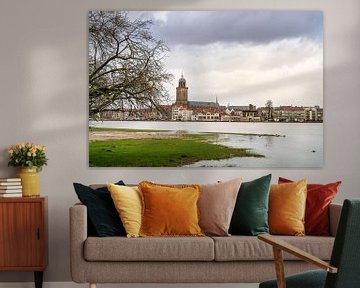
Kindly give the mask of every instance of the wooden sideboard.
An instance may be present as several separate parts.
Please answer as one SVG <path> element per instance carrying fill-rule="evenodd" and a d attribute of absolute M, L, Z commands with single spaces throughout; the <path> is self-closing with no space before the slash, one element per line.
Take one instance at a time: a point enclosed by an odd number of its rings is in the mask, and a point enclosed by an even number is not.
<path fill-rule="evenodd" d="M 0 198 L 0 271 L 30 271 L 34 272 L 36 288 L 41 288 L 43 280 L 43 272 L 47 265 L 47 202 L 47 197 L 25 197 L 20 198 Z"/>

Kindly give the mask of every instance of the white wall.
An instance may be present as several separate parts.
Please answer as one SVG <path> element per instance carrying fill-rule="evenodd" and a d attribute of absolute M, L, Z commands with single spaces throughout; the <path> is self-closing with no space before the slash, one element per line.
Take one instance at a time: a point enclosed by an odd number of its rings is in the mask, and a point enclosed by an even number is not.
<path fill-rule="evenodd" d="M 72 182 L 95 183 L 124 179 L 128 183 L 136 183 L 142 179 L 171 183 L 213 182 L 217 180 L 225 180 L 240 175 L 250 179 L 272 172 L 275 180 L 280 176 L 295 178 L 308 177 L 310 181 L 322 183 L 339 180 L 344 181 L 336 201 L 341 201 L 346 197 L 360 197 L 360 111 L 360 1 L 314 0 L 293 1 L 289 0 L 181 0 L 154 0 L 150 1 L 122 0 L 60 0 L 56 1 L 44 0 L 23 1 L 19 0 L 1 0 L 0 6 L 0 177 L 13 176 L 16 170 L 7 167 L 8 156 L 5 149 L 11 144 L 23 141 L 34 141 L 48 146 L 49 165 L 41 174 L 41 194 L 49 196 L 49 265 L 45 275 L 45 281 L 69 281 L 68 208 L 77 200 L 72 187 Z M 218 169 L 208 168 L 204 169 L 120 168 L 102 169 L 88 168 L 87 155 L 87 12 L 92 9 L 146 9 L 153 10 L 200 9 L 316 9 L 324 11 L 324 55 L 325 59 L 324 76 L 324 103 L 326 119 L 324 125 L 325 165 L 320 169 L 240 169 L 228 168 Z M 0 282 L 11 281 L 33 281 L 30 273 L 0 273 Z"/>

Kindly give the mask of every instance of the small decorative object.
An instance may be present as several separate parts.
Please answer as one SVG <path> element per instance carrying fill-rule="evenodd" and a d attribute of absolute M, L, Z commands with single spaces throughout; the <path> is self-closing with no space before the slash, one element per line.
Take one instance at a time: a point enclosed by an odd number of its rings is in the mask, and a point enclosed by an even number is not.
<path fill-rule="evenodd" d="M 21 178 L 22 186 L 22 193 L 23 197 L 35 197 L 40 195 L 39 182 L 39 176 L 38 172 L 41 171 L 43 166 L 47 165 L 47 160 L 45 153 L 46 147 L 42 145 L 39 145 L 31 143 L 21 143 L 10 146 L 8 151 L 10 156 L 10 160 L 8 163 L 9 166 L 19 167 L 19 170 L 17 174 L 17 177 Z"/>

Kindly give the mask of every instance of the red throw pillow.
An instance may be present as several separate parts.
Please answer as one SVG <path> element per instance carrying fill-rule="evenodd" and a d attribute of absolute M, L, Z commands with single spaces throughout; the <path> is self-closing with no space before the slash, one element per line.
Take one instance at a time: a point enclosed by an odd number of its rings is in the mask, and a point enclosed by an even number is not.
<path fill-rule="evenodd" d="M 307 195 L 305 217 L 305 234 L 310 235 L 329 236 L 329 205 L 336 195 L 338 188 L 342 181 L 338 181 L 338 182 L 326 184 L 307 184 Z M 293 182 L 293 181 L 285 178 L 279 177 L 278 184 L 286 183 Z"/>

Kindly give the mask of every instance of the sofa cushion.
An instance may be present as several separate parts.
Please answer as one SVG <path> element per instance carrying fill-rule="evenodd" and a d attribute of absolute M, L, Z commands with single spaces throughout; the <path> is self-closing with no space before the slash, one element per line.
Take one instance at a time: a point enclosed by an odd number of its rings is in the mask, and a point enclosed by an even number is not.
<path fill-rule="evenodd" d="M 88 261 L 214 261 L 214 241 L 209 237 L 189 237 L 162 237 L 140 238 L 112 237 L 101 238 L 95 237 L 88 237 L 84 245 L 84 258 Z"/>
<path fill-rule="evenodd" d="M 270 174 L 251 181 L 242 183 L 237 198 L 229 229 L 229 233 L 233 235 L 257 235 L 261 233 L 269 233 L 268 220 L 268 207 L 269 191 L 272 174 Z"/>
<path fill-rule="evenodd" d="M 271 234 L 285 235 L 302 236 L 305 234 L 305 228 L 304 223 L 306 203 L 307 187 L 307 179 L 303 179 L 293 183 L 275 184 L 271 185 L 269 197 L 269 212 L 268 219 L 269 229 Z"/>
<path fill-rule="evenodd" d="M 197 204 L 199 209 L 200 216 L 199 225 L 206 235 L 229 236 L 228 230 L 229 230 L 231 220 L 240 186 L 242 182 L 242 178 L 237 178 L 222 183 L 201 185 L 201 192 L 199 200 Z"/>
<path fill-rule="evenodd" d="M 329 212 L 329 207 L 331 202 L 336 195 L 339 187 L 342 181 L 338 181 L 334 183 L 322 184 L 307 184 L 307 197 L 306 201 L 305 222 L 305 233 L 308 235 L 313 235 L 326 236 L 330 235 Z M 290 183 L 294 181 L 285 178 L 279 177 L 278 183 Z"/>
<path fill-rule="evenodd" d="M 213 237 L 215 245 L 215 261 L 226 261 L 273 260 L 273 251 L 271 246 L 253 236 L 233 236 L 229 237 Z M 330 260 L 331 253 L 334 240 L 334 237 L 308 236 L 301 237 L 287 236 L 275 236 L 321 259 L 326 261 Z M 300 260 L 297 258 L 287 253 L 283 253 L 284 260 Z"/>
<path fill-rule="evenodd" d="M 142 208 L 140 192 L 137 187 L 132 187 L 116 185 L 109 183 L 107 187 L 111 194 L 112 199 L 119 214 L 121 220 L 126 231 L 127 237 L 139 237 L 139 233 L 141 225 L 141 218 Z"/>
<path fill-rule="evenodd" d="M 122 236 L 126 235 L 125 230 L 119 217 L 110 194 L 106 186 L 105 187 L 100 185 L 92 186 L 86 186 L 79 183 L 74 183 L 73 185 L 76 193 L 80 201 L 87 207 L 88 219 L 90 231 L 89 235 L 93 235 L 102 237 L 109 236 Z M 125 185 L 123 181 L 120 181 L 115 184 L 120 185 Z"/>
<path fill-rule="evenodd" d="M 199 185 L 183 185 L 181 186 L 158 184 L 147 181 L 141 181 L 138 186 L 141 192 L 142 204 L 142 215 L 140 232 L 140 236 L 144 237 L 151 236 L 191 236 L 204 236 L 199 225 L 199 218 L 197 204 L 200 194 L 200 189 Z"/>

